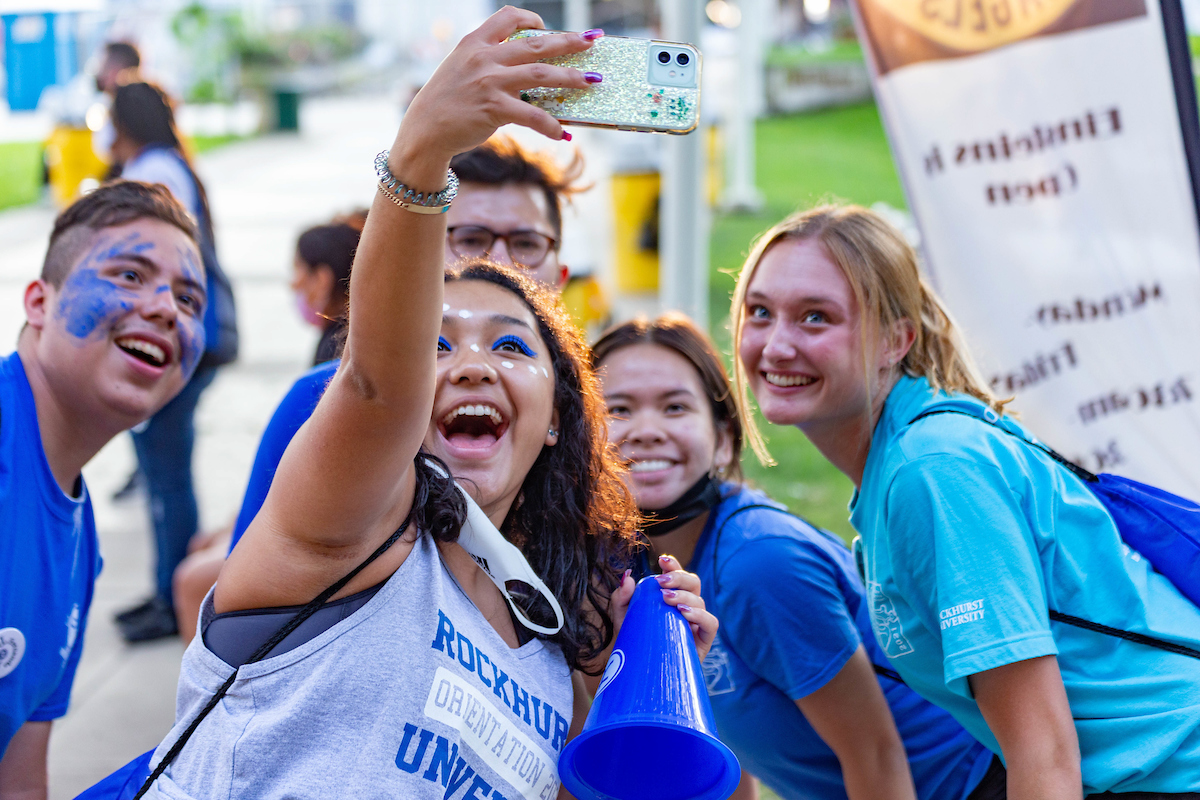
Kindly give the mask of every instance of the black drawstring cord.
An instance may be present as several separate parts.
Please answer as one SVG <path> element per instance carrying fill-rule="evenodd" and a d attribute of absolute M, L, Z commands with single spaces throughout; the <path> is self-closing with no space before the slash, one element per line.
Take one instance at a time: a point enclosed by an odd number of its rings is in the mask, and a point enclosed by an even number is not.
<path fill-rule="evenodd" d="M 365 560 L 341 579 L 325 590 L 276 631 L 274 635 L 256 651 L 243 665 L 253 663 L 263 659 L 301 624 L 315 613 L 335 594 L 392 546 L 401 537 L 412 521 L 416 511 L 416 502 L 399 528 Z M 140 800 L 177 756 L 205 717 L 217 706 L 237 679 L 240 667 L 231 674 L 167 752 L 136 794 L 132 800 Z"/>

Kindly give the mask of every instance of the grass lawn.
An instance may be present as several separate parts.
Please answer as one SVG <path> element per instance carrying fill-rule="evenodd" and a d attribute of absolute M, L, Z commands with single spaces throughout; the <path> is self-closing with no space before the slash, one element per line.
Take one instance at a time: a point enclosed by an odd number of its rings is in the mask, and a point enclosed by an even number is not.
<path fill-rule="evenodd" d="M 190 137 L 186 137 L 191 149 L 191 153 L 195 155 L 202 154 L 206 152 L 234 142 L 241 141 L 248 137 L 235 134 L 227 134 L 214 136 L 202 135 Z"/>
<path fill-rule="evenodd" d="M 752 215 L 718 215 L 713 222 L 710 257 L 711 268 L 710 313 L 713 334 L 724 353 L 731 349 L 728 329 L 729 301 L 736 275 L 755 236 L 794 210 L 832 199 L 868 205 L 881 201 L 902 209 L 906 204 L 876 108 L 869 104 L 762 120 L 757 127 L 757 181 L 767 203 L 761 213 Z M 743 458 L 743 467 L 753 483 L 812 522 L 850 539 L 853 535 L 846 507 L 852 492 L 852 483 L 829 464 L 797 429 L 766 426 L 770 449 L 779 466 L 764 469 L 750 452 Z"/>
<path fill-rule="evenodd" d="M 36 200 L 40 194 L 42 170 L 42 148 L 39 142 L 16 142 L 14 143 L 0 143 L 0 209 L 27 204 Z"/>

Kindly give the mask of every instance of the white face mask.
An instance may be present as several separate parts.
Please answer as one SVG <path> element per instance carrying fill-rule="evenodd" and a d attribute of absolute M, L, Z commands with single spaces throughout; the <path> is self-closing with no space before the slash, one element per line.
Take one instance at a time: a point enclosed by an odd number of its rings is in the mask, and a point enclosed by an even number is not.
<path fill-rule="evenodd" d="M 467 517 L 456 542 L 467 551 L 503 594 L 519 621 L 530 630 L 553 636 L 563 628 L 564 617 L 558 600 L 531 567 L 519 549 L 506 539 L 466 491 L 456 483 L 467 507 Z M 556 619 L 556 626 L 552 628 L 531 622 L 512 596 L 506 584 L 513 581 L 525 584 L 535 590 L 553 611 Z M 440 465 L 431 460 L 426 460 L 427 465 L 443 477 L 448 477 Z"/>
<path fill-rule="evenodd" d="M 468 514 L 457 541 L 472 557 L 504 595 L 518 620 L 528 629 L 547 635 L 553 635 L 560 631 L 564 623 L 564 616 L 557 599 L 531 567 L 519 549 L 506 539 L 467 492 L 459 486 L 467 505 Z M 513 581 L 523 583 L 535 590 L 553 611 L 556 619 L 555 627 L 546 627 L 532 622 L 512 597 L 506 584 Z"/>

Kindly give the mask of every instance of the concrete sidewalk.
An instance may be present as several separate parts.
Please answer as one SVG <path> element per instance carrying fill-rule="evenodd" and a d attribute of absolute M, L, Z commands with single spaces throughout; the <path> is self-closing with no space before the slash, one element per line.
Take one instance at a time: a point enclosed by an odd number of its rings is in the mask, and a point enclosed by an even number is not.
<path fill-rule="evenodd" d="M 261 431 L 285 390 L 309 364 L 318 334 L 299 319 L 288 284 L 295 238 L 304 227 L 326 221 L 333 213 L 371 204 L 374 192 L 373 156 L 392 142 L 400 117 L 399 108 L 385 96 L 305 99 L 300 135 L 274 135 L 234 144 L 205 155 L 198 164 L 214 213 L 220 256 L 237 294 L 242 347 L 240 361 L 222 370 L 204 395 L 197 414 L 196 484 L 203 526 L 208 530 L 225 524 L 236 514 Z M 152 550 L 144 498 L 117 505 L 109 499 L 135 466 L 131 441 L 123 434 L 103 449 L 84 470 L 93 501 L 106 566 L 97 586 L 69 714 L 55 723 L 50 756 L 51 800 L 67 800 L 137 755 L 157 745 L 171 726 L 182 645 L 177 639 L 135 646 L 122 643 L 112 616 L 150 594 Z M 0 214 L 0 342 L 14 343 L 24 318 L 22 299 L 24 286 L 39 270 L 56 210 L 34 205 Z M 596 185 L 565 213 L 566 260 L 574 265 L 603 263 L 610 222 L 607 140 L 589 131 L 578 131 L 576 140 L 588 157 L 587 181 Z M 571 147 L 518 130 L 518 138 L 567 162 Z"/>

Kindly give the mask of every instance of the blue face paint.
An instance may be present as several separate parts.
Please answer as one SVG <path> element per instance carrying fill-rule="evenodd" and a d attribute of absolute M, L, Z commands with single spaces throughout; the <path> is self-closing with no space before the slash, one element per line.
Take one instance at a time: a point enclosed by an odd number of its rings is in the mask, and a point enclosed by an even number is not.
<path fill-rule="evenodd" d="M 203 324 L 198 321 L 182 317 L 178 318 L 177 330 L 180 344 L 180 362 L 185 379 L 190 378 L 205 350 L 206 338 Z"/>
<path fill-rule="evenodd" d="M 136 293 L 99 276 L 94 266 L 110 259 L 139 254 L 154 248 L 154 242 L 140 240 L 142 235 L 135 231 L 110 245 L 104 237 L 97 243 L 64 283 L 57 312 L 66 322 L 66 331 L 79 338 L 87 338 L 103 325 L 107 325 L 132 310 Z"/>
<path fill-rule="evenodd" d="M 492 350 L 500 350 L 507 349 L 508 352 L 517 352 L 531 358 L 536 358 L 537 354 L 519 337 L 511 334 L 500 337 L 492 346 Z"/>
<path fill-rule="evenodd" d="M 206 348 L 206 335 L 204 321 L 205 305 L 199 302 L 193 312 L 194 316 L 182 313 L 177 318 L 177 327 L 181 348 L 180 359 L 185 378 L 189 379 Z M 198 260 L 193 249 L 180 247 L 176 249 L 180 256 L 184 277 L 201 287 L 205 285 Z"/>
<path fill-rule="evenodd" d="M 66 330 L 72 335 L 82 339 L 90 336 L 100 327 L 106 328 L 133 309 L 136 293 L 118 286 L 112 282 L 99 276 L 95 268 L 81 267 L 76 269 L 64 283 L 56 314 L 65 320 Z"/>

